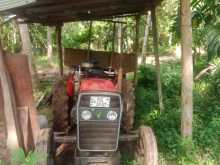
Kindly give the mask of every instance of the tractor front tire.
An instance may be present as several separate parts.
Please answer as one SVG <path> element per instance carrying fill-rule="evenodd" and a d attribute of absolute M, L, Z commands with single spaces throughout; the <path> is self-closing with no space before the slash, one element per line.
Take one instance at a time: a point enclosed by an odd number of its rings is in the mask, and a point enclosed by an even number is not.
<path fill-rule="evenodd" d="M 66 89 L 66 80 L 63 78 L 56 80 L 56 82 L 54 84 L 52 92 L 52 102 L 51 106 L 53 113 L 53 130 L 59 132 L 66 132 L 69 127 L 69 116 L 70 116 L 69 112 L 68 103 L 69 97 L 67 96 Z"/>
<path fill-rule="evenodd" d="M 132 130 L 134 125 L 135 107 L 135 100 L 134 89 L 134 85 L 132 81 L 127 80 L 123 80 L 122 92 L 123 94 L 123 109 L 122 126 L 123 130 L 127 133 L 128 133 Z"/>
<path fill-rule="evenodd" d="M 139 140 L 137 144 L 135 155 L 137 163 L 140 165 L 158 165 L 158 152 L 156 139 L 152 129 L 150 127 L 142 126 L 139 129 Z"/>

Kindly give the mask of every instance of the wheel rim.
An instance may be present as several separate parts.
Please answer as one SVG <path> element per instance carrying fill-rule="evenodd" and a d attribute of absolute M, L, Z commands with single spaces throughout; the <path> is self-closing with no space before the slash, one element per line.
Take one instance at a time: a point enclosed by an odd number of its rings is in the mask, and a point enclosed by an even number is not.
<path fill-rule="evenodd" d="M 139 130 L 139 136 L 140 136 L 139 140 L 137 144 L 136 151 L 135 155 L 137 163 L 140 165 L 158 165 L 158 154 L 156 138 L 155 137 L 153 131 L 150 127 L 142 126 Z"/>

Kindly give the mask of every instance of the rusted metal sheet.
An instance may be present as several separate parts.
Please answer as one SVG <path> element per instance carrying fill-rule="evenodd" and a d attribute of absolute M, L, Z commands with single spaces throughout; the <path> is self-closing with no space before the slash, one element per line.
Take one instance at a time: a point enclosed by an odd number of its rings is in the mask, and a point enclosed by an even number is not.
<path fill-rule="evenodd" d="M 27 56 L 21 55 L 8 55 L 4 57 L 7 65 L 8 71 L 12 80 L 12 83 L 15 93 L 16 106 L 19 107 L 28 107 L 29 111 L 29 115 L 27 119 L 24 120 L 29 120 L 28 129 L 28 147 L 33 148 L 36 141 L 38 132 L 39 130 L 39 126 L 37 120 L 37 113 L 35 107 L 34 99 L 33 95 L 32 86 L 31 76 L 28 65 L 28 61 Z"/>
<path fill-rule="evenodd" d="M 22 6 L 30 4 L 34 2 L 36 2 L 36 0 L 1 0 L 0 3 L 1 3 L 0 7 L 0 11 L 3 11 L 11 9 Z"/>
<path fill-rule="evenodd" d="M 4 115 L 5 123 L 7 131 L 7 147 L 8 147 L 10 151 L 17 149 L 19 147 L 23 147 L 22 135 L 21 132 L 18 114 L 16 110 L 15 97 L 15 95 L 12 87 L 12 83 L 10 77 L 8 73 L 7 65 L 5 63 L 4 54 L 5 54 L 2 50 L 0 44 L 0 83 L 2 87 L 2 98 L 4 105 L 3 103 Z"/>
<path fill-rule="evenodd" d="M 19 113 L 19 117 L 20 121 L 21 129 L 23 137 L 24 146 L 24 150 L 28 153 L 29 149 L 33 148 L 32 147 L 29 141 L 29 127 L 30 123 L 29 118 L 29 108 L 27 107 L 18 107 L 17 109 Z"/>
<path fill-rule="evenodd" d="M 4 117 L 4 113 L 3 108 L 4 108 L 3 101 L 2 88 L 0 83 L 0 121 L 3 121 L 4 120 L 3 115 Z"/>
<path fill-rule="evenodd" d="M 100 51 L 90 51 L 91 57 L 92 60 L 96 60 L 99 62 L 99 66 L 104 67 L 109 67 L 111 62 L 111 54 L 112 56 L 112 67 L 115 69 L 119 69 L 120 65 L 119 60 L 120 62 L 120 55 L 119 53 L 115 53 Z M 64 64 L 69 67 L 71 67 L 74 65 L 79 65 L 83 62 L 87 61 L 87 55 L 88 51 L 87 50 L 77 49 L 65 48 L 64 51 Z M 133 72 L 135 71 L 135 64 L 136 58 L 134 54 L 124 54 L 126 53 L 122 54 L 122 65 L 123 71 L 124 73 Z"/>
<path fill-rule="evenodd" d="M 8 159 L 8 154 L 9 156 L 7 149 L 6 143 L 7 139 L 6 134 L 7 134 L 6 132 L 6 128 L 3 109 L 4 108 L 3 101 L 2 88 L 0 83 L 0 160 L 7 161 Z"/>

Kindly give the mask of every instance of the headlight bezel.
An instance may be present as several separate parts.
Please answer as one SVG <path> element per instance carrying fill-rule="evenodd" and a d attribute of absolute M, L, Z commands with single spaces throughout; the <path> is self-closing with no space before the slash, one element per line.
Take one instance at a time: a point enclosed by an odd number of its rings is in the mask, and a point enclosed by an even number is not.
<path fill-rule="evenodd" d="M 118 113 L 114 111 L 112 111 L 112 110 L 108 112 L 106 118 L 107 116 L 107 120 L 110 121 L 116 121 L 118 118 Z"/>
<path fill-rule="evenodd" d="M 88 110 L 83 110 L 81 113 L 81 119 L 85 121 L 91 120 L 92 116 L 92 112 L 91 112 Z"/>

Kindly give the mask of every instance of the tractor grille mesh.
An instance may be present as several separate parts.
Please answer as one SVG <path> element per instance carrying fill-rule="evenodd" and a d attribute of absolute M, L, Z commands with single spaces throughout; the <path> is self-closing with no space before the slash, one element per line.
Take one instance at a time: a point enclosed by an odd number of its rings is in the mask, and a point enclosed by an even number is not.
<path fill-rule="evenodd" d="M 112 151 L 117 149 L 119 127 L 120 127 L 120 118 L 113 122 L 107 120 L 106 115 L 105 115 L 99 120 L 95 119 L 88 121 L 79 120 L 78 129 L 78 141 L 78 145 L 80 150 L 95 151 Z M 121 114 L 120 96 L 111 96 L 110 94 L 111 99 L 110 106 L 110 108 L 103 108 L 103 111 L 108 111 L 112 109 L 113 109 L 117 112 L 119 117 Z M 81 96 L 81 100 L 78 109 L 78 115 L 79 115 L 81 111 L 86 109 L 90 110 L 89 105 L 89 99 L 91 95 L 86 95 L 86 94 Z"/>
<path fill-rule="evenodd" d="M 114 150 L 116 147 L 117 137 L 118 123 L 102 122 L 92 121 L 90 122 L 80 122 L 79 132 L 80 130 L 79 138 L 80 148 L 84 150 Z"/>

